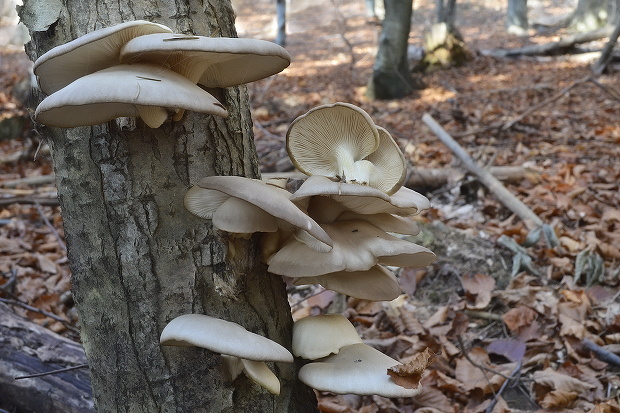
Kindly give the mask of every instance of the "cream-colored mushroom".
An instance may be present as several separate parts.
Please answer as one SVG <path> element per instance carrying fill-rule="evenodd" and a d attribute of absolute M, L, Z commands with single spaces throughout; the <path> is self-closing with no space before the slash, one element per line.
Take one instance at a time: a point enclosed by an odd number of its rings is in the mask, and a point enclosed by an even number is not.
<path fill-rule="evenodd" d="M 250 378 L 274 394 L 280 394 L 280 384 L 278 379 L 266 365 L 264 361 L 285 362 L 293 362 L 293 355 L 281 345 L 267 338 L 248 331 L 238 324 L 201 314 L 187 314 L 175 318 L 167 324 L 160 336 L 160 343 L 167 346 L 194 347 L 200 347 L 226 356 L 223 361 L 232 380 L 234 380 L 242 370 Z"/>
<path fill-rule="evenodd" d="M 210 94 L 177 73 L 165 68 L 146 64 L 134 65 L 117 65 L 81 77 L 45 98 L 36 109 L 35 118 L 40 123 L 51 126 L 66 127 L 88 126 L 103 123 L 118 117 L 140 117 L 149 127 L 157 128 L 168 118 L 169 114 L 182 108 L 227 118 L 228 114 L 224 107 Z"/>
<path fill-rule="evenodd" d="M 331 354 L 337 354 L 341 347 L 362 342 L 355 328 L 347 318 L 340 314 L 322 314 L 324 315 L 312 316 L 303 318 L 295 322 L 293 326 L 292 353 L 296 356 L 306 359 L 313 360 L 325 357 Z"/>
<path fill-rule="evenodd" d="M 332 241 L 328 234 L 311 218 L 289 200 L 290 193 L 284 189 L 266 183 L 262 181 L 236 176 L 213 176 L 202 179 L 185 194 L 185 206 L 191 212 L 200 217 L 213 220 L 213 225 L 221 230 L 233 233 L 273 232 L 281 230 L 285 232 L 299 233 L 299 239 L 309 239 L 314 241 L 308 244 L 313 248 L 325 252 L 331 250 Z"/>
<path fill-rule="evenodd" d="M 119 57 L 120 51 L 124 44 L 135 37 L 156 33 L 172 33 L 171 29 L 163 25 L 141 20 L 123 23 L 91 32 L 69 42 L 54 48 L 42 55 L 35 61 L 33 70 L 38 79 L 39 86 L 43 92 L 49 95 L 72 83 L 76 79 L 120 63 Z"/>
<path fill-rule="evenodd" d="M 120 59 L 124 63 L 148 62 L 166 66 L 186 77 L 191 81 L 209 88 L 234 86 L 252 82 L 279 73 L 290 64 L 290 55 L 283 47 L 268 41 L 256 39 L 226 38 L 162 33 L 158 33 L 134 38 L 126 43 L 120 52 Z"/>
<path fill-rule="evenodd" d="M 405 267 L 423 267 L 435 261 L 435 255 L 428 249 L 413 243 L 389 235 L 367 222 L 358 220 L 348 220 L 321 225 L 333 241 L 333 250 L 323 253 L 314 250 L 298 240 L 290 239 L 275 253 L 267 259 L 268 269 L 271 273 L 292 277 L 306 277 L 317 276 L 342 271 L 365 271 L 378 264 Z"/>
<path fill-rule="evenodd" d="M 419 388 L 409 389 L 396 384 L 387 373 L 388 369 L 402 363 L 365 344 L 360 344 L 352 344 L 341 348 L 338 353 L 305 365 L 301 368 L 298 374 L 300 381 L 317 390 L 341 394 L 376 395 L 387 397 L 412 397 L 421 393 Z"/>

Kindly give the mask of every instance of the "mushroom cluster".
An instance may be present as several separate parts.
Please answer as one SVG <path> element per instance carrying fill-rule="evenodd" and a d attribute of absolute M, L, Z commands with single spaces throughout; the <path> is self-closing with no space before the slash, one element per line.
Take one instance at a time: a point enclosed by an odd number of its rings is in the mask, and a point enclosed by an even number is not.
<path fill-rule="evenodd" d="M 296 166 L 310 176 L 295 193 L 290 193 L 276 184 L 241 177 L 215 176 L 204 178 L 189 190 L 185 197 L 185 207 L 195 215 L 212 220 L 213 225 L 220 230 L 242 236 L 257 232 L 263 233 L 261 250 L 269 272 L 290 278 L 295 285 L 316 284 L 353 297 L 377 301 L 392 300 L 402 292 L 397 279 L 386 266 L 405 267 L 425 267 L 435 260 L 435 255 L 428 249 L 397 237 L 391 234 L 415 235 L 419 232 L 413 217 L 431 205 L 426 197 L 402 185 L 406 172 L 404 157 L 396 143 L 385 129 L 376 126 L 368 114 L 356 106 L 344 102 L 316 107 L 293 121 L 287 133 L 287 151 Z"/>
<path fill-rule="evenodd" d="M 36 108 L 35 119 L 42 124 L 61 127 L 71 127 L 95 125 L 120 117 L 140 117 L 148 127 L 157 128 L 172 115 L 172 120 L 179 121 L 186 109 L 223 117 L 229 116 L 226 108 L 204 88 L 222 88 L 251 82 L 280 72 L 290 64 L 290 57 L 284 48 L 268 41 L 254 39 L 222 38 L 176 34 L 168 27 L 142 20 L 127 22 L 92 32 L 52 49 L 38 58 L 33 69 L 41 90 L 48 95 Z"/>
<path fill-rule="evenodd" d="M 340 394 L 377 395 L 388 397 L 412 397 L 420 393 L 420 388 L 406 388 L 393 381 L 387 371 L 397 366 L 403 366 L 401 363 L 370 346 L 363 343 L 353 325 L 344 316 L 337 314 L 330 314 L 303 318 L 294 323 L 292 349 L 294 355 L 311 361 L 299 370 L 298 377 L 302 382 L 317 390 Z"/>

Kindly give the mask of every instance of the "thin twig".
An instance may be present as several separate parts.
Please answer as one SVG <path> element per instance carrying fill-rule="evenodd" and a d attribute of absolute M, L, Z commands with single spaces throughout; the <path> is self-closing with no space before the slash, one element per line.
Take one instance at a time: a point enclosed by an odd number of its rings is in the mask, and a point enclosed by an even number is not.
<path fill-rule="evenodd" d="M 50 230 L 57 240 L 62 249 L 66 252 L 67 248 L 62 238 L 55 228 L 51 223 L 46 216 L 39 203 L 34 203 L 35 207 L 47 226 Z"/>
<path fill-rule="evenodd" d="M 513 371 L 510 376 L 511 378 L 504 381 L 492 401 L 485 411 L 485 413 L 491 413 L 493 410 L 499 399 L 499 398 L 507 386 L 510 380 L 514 379 L 519 371 L 520 371 L 522 364 L 521 360 L 519 360 L 514 370 Z"/>
<path fill-rule="evenodd" d="M 29 305 L 18 300 L 8 299 L 4 298 L 0 298 L 0 302 L 2 302 L 10 305 L 14 305 L 25 309 L 29 311 L 35 312 L 63 323 L 67 329 L 79 334 L 80 330 L 70 325 L 70 322 L 54 314 L 38 308 Z"/>
<path fill-rule="evenodd" d="M 75 370 L 84 368 L 88 368 L 88 364 L 81 364 L 75 366 L 59 369 L 54 370 L 46 372 L 33 374 L 31 375 L 20 376 L 14 377 L 14 380 L 19 380 L 23 379 L 39 377 L 61 373 Z"/>
<path fill-rule="evenodd" d="M 590 351 L 600 360 L 618 367 L 620 367 L 620 356 L 606 350 L 588 339 L 584 339 L 582 342 L 584 348 Z"/>
<path fill-rule="evenodd" d="M 512 377 L 499 372 L 492 369 L 488 367 L 478 363 L 471 358 L 466 350 L 461 336 L 457 334 L 457 341 L 461 352 L 468 362 L 469 362 L 474 366 L 482 370 L 498 375 L 506 380 L 510 380 Z"/>

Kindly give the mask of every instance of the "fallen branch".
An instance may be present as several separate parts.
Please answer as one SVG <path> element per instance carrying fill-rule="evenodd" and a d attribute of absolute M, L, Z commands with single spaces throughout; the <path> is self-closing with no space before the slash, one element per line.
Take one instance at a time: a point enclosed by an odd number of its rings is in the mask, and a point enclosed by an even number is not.
<path fill-rule="evenodd" d="M 591 352 L 600 360 L 613 365 L 620 368 L 620 356 L 606 350 L 588 339 L 583 339 L 582 343 L 585 349 Z"/>
<path fill-rule="evenodd" d="M 514 49 L 494 49 L 480 50 L 481 55 L 500 58 L 524 56 L 528 56 L 547 55 L 558 52 L 565 52 L 571 49 L 577 44 L 590 42 L 610 36 L 611 32 L 610 28 L 606 28 L 586 33 L 581 33 L 564 37 L 557 41 L 538 45 L 532 45 Z"/>
<path fill-rule="evenodd" d="M 516 197 L 496 178 L 488 171 L 479 166 L 461 146 L 427 113 L 423 115 L 422 120 L 461 161 L 466 169 L 471 173 L 475 175 L 482 184 L 486 186 L 488 190 L 496 196 L 500 202 L 523 220 L 530 229 L 544 225 L 543 221 L 526 205 Z"/>
<path fill-rule="evenodd" d="M 605 45 L 597 62 L 592 69 L 595 76 L 598 76 L 602 74 L 608 65 L 612 58 L 612 52 L 615 46 L 620 35 L 620 21 L 619 19 L 613 31 L 609 37 L 609 41 Z"/>
<path fill-rule="evenodd" d="M 463 172 L 461 168 L 423 168 L 409 167 L 404 185 L 410 188 L 438 188 L 447 184 L 452 178 L 459 177 Z M 501 181 L 520 181 L 530 175 L 535 175 L 537 171 L 520 166 L 496 166 L 489 168 L 489 172 L 494 176 Z M 306 179 L 308 176 L 300 172 L 270 172 L 262 174 L 263 179 L 273 178 Z"/>
<path fill-rule="evenodd" d="M 44 175 L 28 177 L 0 182 L 0 187 L 10 188 L 22 185 L 33 186 L 49 184 L 55 181 L 55 174 L 47 174 L 49 175 Z"/>
<path fill-rule="evenodd" d="M 0 207 L 5 207 L 12 204 L 38 204 L 42 206 L 59 206 L 59 202 L 58 198 L 54 197 L 26 196 L 12 196 L 10 197 L 6 197 L 0 198 Z"/>
<path fill-rule="evenodd" d="M 2 408 L 12 412 L 36 412 L 43 411 L 51 413 L 85 413 L 94 412 L 88 371 L 82 370 L 67 371 L 16 381 L 15 377 L 37 375 L 44 372 L 86 364 L 86 358 L 80 344 L 72 341 L 15 314 L 5 305 L 0 303 L 0 400 Z"/>

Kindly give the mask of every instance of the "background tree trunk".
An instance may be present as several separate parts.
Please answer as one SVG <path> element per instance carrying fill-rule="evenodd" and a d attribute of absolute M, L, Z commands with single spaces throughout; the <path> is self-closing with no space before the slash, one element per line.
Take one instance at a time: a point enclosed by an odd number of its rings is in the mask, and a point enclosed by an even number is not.
<path fill-rule="evenodd" d="M 602 28 L 608 23 L 613 24 L 613 18 L 610 18 L 610 12 L 620 4 L 617 0 L 578 0 L 576 9 L 569 24 L 571 28 L 579 32 L 587 32 Z"/>
<path fill-rule="evenodd" d="M 184 313 L 203 313 L 237 322 L 290 348 L 292 320 L 282 279 L 268 275 L 259 260 L 255 240 L 229 239 L 214 231 L 210 224 L 193 216 L 183 207 L 183 197 L 190 184 L 207 175 L 240 175 L 252 177 L 259 176 L 246 88 L 227 88 L 219 97 L 231 115 L 226 119 L 191 112 L 183 122 L 167 123 L 157 129 L 149 129 L 141 122 L 112 121 L 103 125 L 70 129 L 45 128 L 41 130 L 51 148 L 73 276 L 75 298 L 82 326 L 82 339 L 88 359 L 96 407 L 100 412 L 226 412 L 315 411 L 316 401 L 311 390 L 297 382 L 295 365 L 279 364 L 274 368 L 282 383 L 282 395 L 276 398 L 242 376 L 231 384 L 222 373 L 220 357 L 200 348 L 161 348 L 158 335 L 171 319 Z M 203 2 L 187 0 L 158 2 L 138 0 L 123 4 L 106 0 L 27 0 L 21 10 L 22 19 L 31 31 L 32 41 L 26 48 L 33 60 L 49 49 L 92 31 L 125 21 L 143 19 L 167 25 L 176 32 L 215 36 L 236 36 L 231 5 L 228 1 L 208 0 Z"/>
<path fill-rule="evenodd" d="M 276 0 L 276 14 L 277 32 L 275 42 L 281 46 L 285 46 L 286 42 L 286 0 Z"/>
<path fill-rule="evenodd" d="M 414 83 L 410 71 L 407 55 L 407 50 L 412 14 L 412 0 L 385 0 L 385 15 L 379 40 L 378 51 L 368 89 L 368 97 L 375 99 L 396 99 L 408 95 L 414 88 Z"/>
<path fill-rule="evenodd" d="M 513 34 L 520 36 L 528 35 L 527 34 L 529 26 L 528 21 L 528 15 L 527 0 L 508 0 L 507 15 L 507 32 Z"/>
<path fill-rule="evenodd" d="M 446 24 L 450 32 L 454 31 L 456 26 L 455 24 L 456 16 L 456 7 L 457 3 L 456 0 L 436 0 L 436 8 L 437 22 Z"/>

